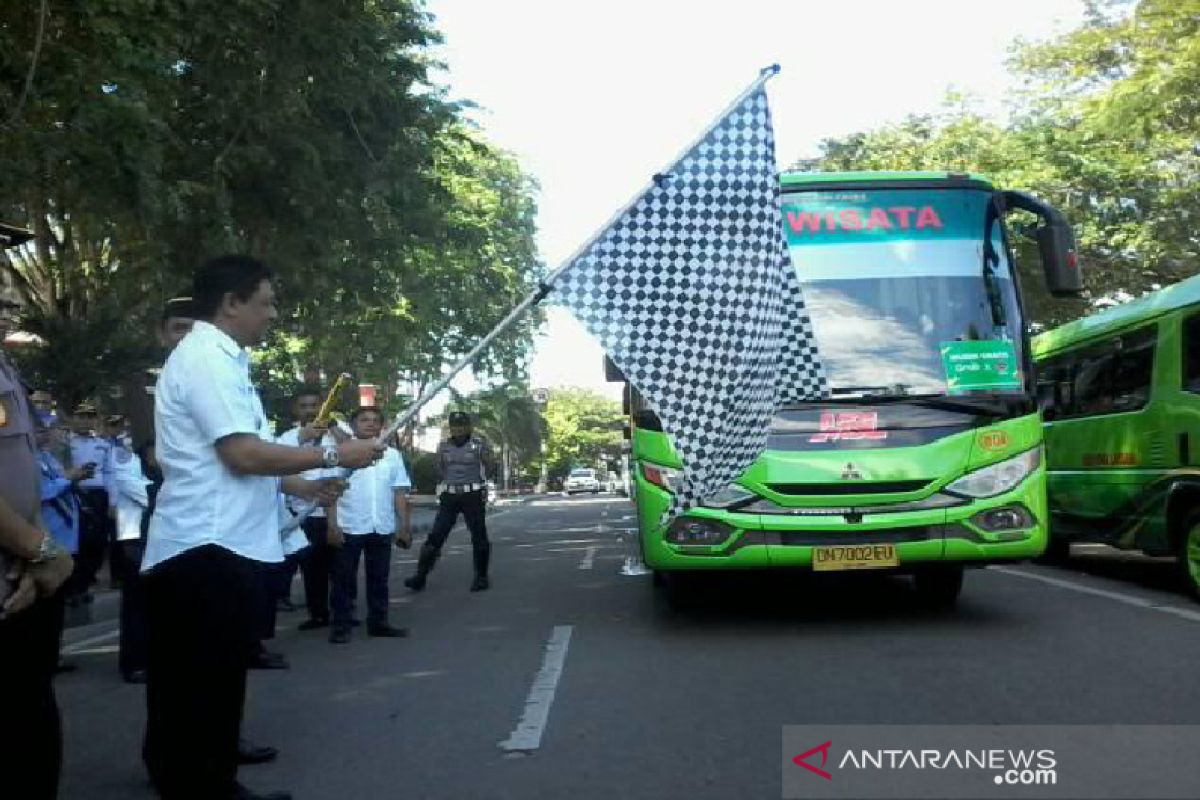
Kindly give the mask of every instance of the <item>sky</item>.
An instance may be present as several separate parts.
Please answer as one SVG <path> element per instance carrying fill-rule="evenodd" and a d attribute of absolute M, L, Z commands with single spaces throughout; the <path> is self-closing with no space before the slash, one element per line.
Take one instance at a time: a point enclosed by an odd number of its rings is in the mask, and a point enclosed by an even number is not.
<path fill-rule="evenodd" d="M 428 0 L 426 6 L 446 41 L 436 51 L 448 70 L 436 76 L 454 98 L 479 105 L 470 115 L 492 142 L 513 153 L 539 184 L 538 244 L 542 258 L 551 269 L 562 263 L 689 144 L 766 65 L 779 64 L 782 72 L 767 84 L 781 169 L 802 157 L 817 155 L 820 140 L 897 121 L 908 114 L 937 111 L 949 88 L 973 94 L 987 111 L 1000 115 L 1013 84 L 1003 64 L 1014 39 L 1043 40 L 1076 27 L 1082 19 L 1082 0 L 931 0 L 831 2 L 816 0 L 743 0 L 721 4 L 657 0 L 610 0 L 589 4 L 574 0 Z M 619 387 L 604 383 L 601 348 L 564 309 L 548 307 L 548 322 L 536 341 L 531 369 L 531 386 L 585 386 L 619 398 Z"/>

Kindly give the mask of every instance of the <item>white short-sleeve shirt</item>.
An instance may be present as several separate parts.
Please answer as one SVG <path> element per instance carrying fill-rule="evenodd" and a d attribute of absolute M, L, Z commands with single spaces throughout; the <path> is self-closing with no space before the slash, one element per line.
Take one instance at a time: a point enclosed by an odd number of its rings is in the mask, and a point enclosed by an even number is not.
<path fill-rule="evenodd" d="M 349 477 L 347 489 L 337 501 L 337 526 L 348 535 L 359 535 L 375 533 L 392 534 L 397 528 L 394 500 L 396 490 L 412 488 L 409 476 L 399 452 L 389 447 L 373 466 L 353 471 Z"/>
<path fill-rule="evenodd" d="M 296 426 L 279 435 L 276 440 L 279 444 L 295 447 L 303 446 L 320 447 L 338 444 L 332 434 L 327 432 L 318 443 L 307 442 L 302 446 L 299 441 L 300 426 Z M 338 469 L 314 468 L 299 474 L 306 480 L 315 480 L 331 477 L 340 477 L 341 473 Z M 286 500 L 288 508 L 297 513 L 308 506 L 310 502 L 288 495 Z M 313 510 L 309 516 L 315 518 L 323 518 L 327 515 L 323 508 L 318 507 Z"/>
<path fill-rule="evenodd" d="M 230 337 L 208 322 L 199 321 L 171 354 L 155 387 L 156 451 L 165 479 L 152 517 L 142 569 L 146 571 L 171 558 L 201 546 L 215 544 L 244 557 L 263 562 L 279 562 L 284 559 L 279 532 L 280 481 L 277 477 L 239 475 L 230 470 L 219 458 L 215 444 L 222 438 L 236 434 L 250 434 L 272 442 L 273 436 L 260 399 L 249 377 L 249 354 Z"/>

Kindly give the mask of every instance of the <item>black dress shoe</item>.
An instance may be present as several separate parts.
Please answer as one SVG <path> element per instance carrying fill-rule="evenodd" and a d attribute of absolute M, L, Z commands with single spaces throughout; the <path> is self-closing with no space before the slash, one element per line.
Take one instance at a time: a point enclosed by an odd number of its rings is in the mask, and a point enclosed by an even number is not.
<path fill-rule="evenodd" d="M 332 628 L 329 638 L 330 643 L 337 644 L 343 644 L 348 643 L 351 639 L 351 633 L 349 628 L 340 626 Z"/>
<path fill-rule="evenodd" d="M 309 631 L 327 627 L 331 624 L 327 618 L 310 618 L 298 626 L 298 629 L 302 631 Z"/>
<path fill-rule="evenodd" d="M 238 755 L 237 762 L 241 765 L 251 765 L 267 763 L 276 760 L 279 751 L 273 747 L 256 745 L 244 739 L 239 739 L 238 746 Z"/>
<path fill-rule="evenodd" d="M 54 670 L 55 674 L 59 674 L 73 672 L 77 670 L 78 666 L 73 662 L 60 658 L 56 665 Z"/>
<path fill-rule="evenodd" d="M 143 669 L 136 670 L 132 670 L 123 674 L 123 678 L 126 683 L 135 684 L 145 684 L 147 680 L 147 672 Z"/>
<path fill-rule="evenodd" d="M 476 575 L 470 587 L 470 591 L 473 592 L 484 591 L 490 589 L 490 583 L 488 577 L 481 575 Z"/>
<path fill-rule="evenodd" d="M 368 636 L 374 637 L 391 638 L 398 638 L 407 637 L 409 632 L 407 628 L 397 627 L 385 623 L 368 626 Z"/>
<path fill-rule="evenodd" d="M 289 669 L 290 667 L 285 657 L 281 654 L 268 651 L 264 649 L 257 652 L 251 659 L 249 668 L 254 669 L 277 670 Z"/>
<path fill-rule="evenodd" d="M 239 783 L 235 789 L 232 800 L 292 800 L 292 794 L 286 791 L 256 792 Z"/>

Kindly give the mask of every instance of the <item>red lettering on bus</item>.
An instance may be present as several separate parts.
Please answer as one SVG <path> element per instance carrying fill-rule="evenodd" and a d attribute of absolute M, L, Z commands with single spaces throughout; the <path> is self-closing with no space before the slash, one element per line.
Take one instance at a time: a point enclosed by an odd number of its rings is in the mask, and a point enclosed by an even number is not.
<path fill-rule="evenodd" d="M 882 208 L 871 208 L 870 217 L 866 226 L 868 230 L 879 228 L 884 228 L 889 229 L 893 227 L 886 211 Z"/>
<path fill-rule="evenodd" d="M 821 230 L 821 219 L 820 215 L 810 212 L 798 212 L 788 211 L 787 216 L 789 224 L 794 232 L 800 232 L 806 228 L 815 232 Z"/>
<path fill-rule="evenodd" d="M 862 228 L 863 224 L 858 209 L 850 208 L 842 210 L 840 216 L 842 228 L 848 230 L 858 230 Z"/>
<path fill-rule="evenodd" d="M 920 229 L 926 227 L 933 227 L 940 228 L 944 227 L 938 215 L 933 207 L 929 206 L 925 206 L 920 209 L 915 228 Z"/>
<path fill-rule="evenodd" d="M 890 207 L 888 210 L 892 215 L 898 218 L 900 229 L 908 229 L 910 226 L 910 215 L 918 210 L 914 207 L 907 207 Z"/>

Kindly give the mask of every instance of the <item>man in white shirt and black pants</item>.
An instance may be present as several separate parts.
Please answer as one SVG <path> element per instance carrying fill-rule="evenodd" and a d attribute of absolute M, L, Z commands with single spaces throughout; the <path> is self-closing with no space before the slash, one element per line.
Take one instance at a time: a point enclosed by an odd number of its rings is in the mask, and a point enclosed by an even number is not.
<path fill-rule="evenodd" d="M 312 630 L 328 626 L 330 621 L 330 583 L 335 551 L 329 544 L 327 536 L 327 518 L 325 510 L 318 506 L 300 524 L 309 546 L 299 553 L 299 563 L 304 585 L 306 605 L 309 618 L 299 626 L 300 630 Z M 295 396 L 293 406 L 296 425 L 279 436 L 276 442 L 290 446 L 323 447 L 337 444 L 350 438 L 338 425 L 318 426 L 313 424 L 321 405 L 321 392 L 315 387 L 302 387 Z M 329 471 L 318 469 L 305 472 L 302 476 L 309 479 L 325 478 Z M 288 503 L 293 513 L 297 513 L 307 504 L 290 497 Z"/>
<path fill-rule="evenodd" d="M 381 459 L 371 467 L 358 470 L 351 474 L 345 492 L 329 510 L 328 527 L 330 544 L 335 548 L 332 595 L 333 625 L 330 635 L 330 643 L 341 644 L 350 641 L 353 605 L 356 594 L 358 565 L 361 554 L 365 563 L 367 606 L 367 635 L 379 637 L 407 636 L 408 630 L 391 626 L 388 621 L 388 583 L 393 537 L 396 545 L 408 549 L 412 540 L 408 493 L 412 485 L 399 451 L 388 447 Z M 371 441 L 379 436 L 383 426 L 382 412 L 375 406 L 363 406 L 351 415 L 351 427 L 357 439 Z"/>
<path fill-rule="evenodd" d="M 238 740 L 252 637 L 253 562 L 280 562 L 283 557 L 279 531 L 279 491 L 328 503 L 337 498 L 338 483 L 306 481 L 295 476 L 317 466 L 369 467 L 383 450 L 365 439 L 327 448 L 295 448 L 274 444 L 260 398 L 250 380 L 248 348 L 261 343 L 277 313 L 270 269 L 250 257 L 226 256 L 207 262 L 195 274 L 193 298 L 197 322 L 168 360 L 155 390 L 156 453 L 165 478 L 149 528 L 142 569 L 149 613 L 147 727 L 143 754 L 154 786 L 165 800 L 243 800 L 266 797 L 283 800 L 291 794 L 258 795 L 237 783 Z"/>

